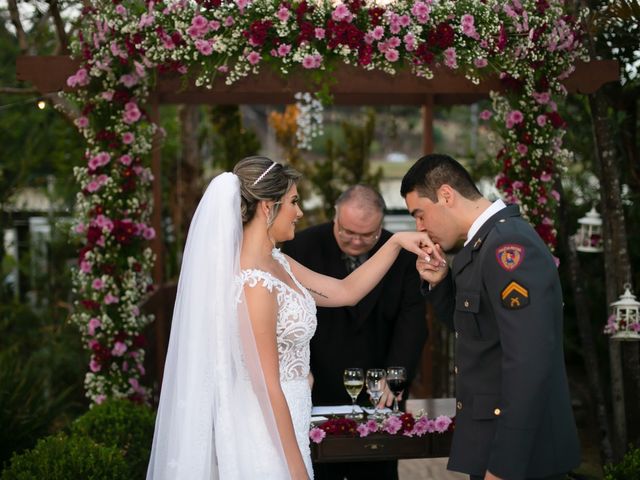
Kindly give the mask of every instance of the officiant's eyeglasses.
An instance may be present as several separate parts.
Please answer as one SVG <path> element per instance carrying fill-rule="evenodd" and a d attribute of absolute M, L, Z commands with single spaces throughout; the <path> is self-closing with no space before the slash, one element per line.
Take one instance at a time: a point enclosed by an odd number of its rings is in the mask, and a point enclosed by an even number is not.
<path fill-rule="evenodd" d="M 358 239 L 363 243 L 368 244 L 377 241 L 380 236 L 381 229 L 381 225 L 374 231 L 366 233 L 357 233 L 343 227 L 340 223 L 338 219 L 335 219 L 338 229 L 338 233 L 344 241 L 350 241 Z"/>

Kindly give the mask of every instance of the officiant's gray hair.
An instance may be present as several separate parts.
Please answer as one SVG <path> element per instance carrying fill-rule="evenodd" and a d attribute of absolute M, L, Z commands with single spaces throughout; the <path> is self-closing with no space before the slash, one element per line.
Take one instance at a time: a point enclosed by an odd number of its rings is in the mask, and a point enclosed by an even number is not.
<path fill-rule="evenodd" d="M 241 160 L 234 166 L 233 173 L 239 177 L 241 188 L 241 210 L 243 225 L 248 222 L 254 217 L 259 201 L 275 201 L 274 207 L 270 211 L 270 215 L 267 222 L 269 227 L 277 215 L 280 208 L 279 202 L 289 189 L 299 181 L 301 174 L 291 166 L 282 164 L 263 156 L 251 156 Z"/>

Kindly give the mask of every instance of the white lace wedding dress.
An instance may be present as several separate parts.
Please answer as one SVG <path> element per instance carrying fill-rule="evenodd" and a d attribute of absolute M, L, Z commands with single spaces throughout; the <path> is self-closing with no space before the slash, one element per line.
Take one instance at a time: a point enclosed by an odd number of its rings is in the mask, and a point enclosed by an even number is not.
<path fill-rule="evenodd" d="M 310 349 L 309 344 L 317 325 L 315 301 L 308 291 L 295 278 L 286 259 L 279 249 L 273 248 L 272 257 L 281 264 L 298 289 L 294 289 L 268 272 L 254 269 L 242 270 L 240 276 L 241 283 L 250 287 L 261 286 L 271 291 L 276 291 L 278 306 L 278 315 L 276 327 L 281 386 L 289 407 L 298 443 L 310 478 L 313 478 L 308 431 L 309 431 L 312 403 L 308 378 L 310 371 Z"/>

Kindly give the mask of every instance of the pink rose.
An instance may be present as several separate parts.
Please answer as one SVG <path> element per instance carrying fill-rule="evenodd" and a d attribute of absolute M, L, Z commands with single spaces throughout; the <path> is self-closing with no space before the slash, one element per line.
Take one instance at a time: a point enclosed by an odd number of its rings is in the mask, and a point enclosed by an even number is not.
<path fill-rule="evenodd" d="M 97 278 L 93 280 L 92 284 L 92 288 L 96 290 L 100 290 L 105 287 L 103 286 L 105 285 L 103 280 L 99 278 Z"/>
<path fill-rule="evenodd" d="M 284 23 L 288 20 L 290 16 L 290 12 L 289 11 L 286 7 L 282 6 L 278 11 L 276 15 L 279 20 Z"/>
<path fill-rule="evenodd" d="M 364 437 L 368 436 L 370 432 L 366 425 L 367 424 L 359 424 L 356 429 L 360 436 L 360 437 Z"/>
<path fill-rule="evenodd" d="M 79 117 L 74 121 L 75 125 L 79 128 L 84 128 L 88 127 L 89 123 L 89 121 L 87 117 L 86 116 L 82 116 L 80 117 Z"/>
<path fill-rule="evenodd" d="M 101 370 L 101 366 L 99 362 L 94 358 L 92 357 L 90 361 L 89 367 L 91 371 L 95 373 Z"/>
<path fill-rule="evenodd" d="M 206 56 L 208 56 L 212 54 L 213 50 L 212 42 L 211 42 L 207 40 L 199 39 L 195 41 L 195 46 L 198 51 L 202 54 Z"/>
<path fill-rule="evenodd" d="M 114 346 L 111 352 L 113 356 L 121 356 L 125 353 L 127 349 L 127 345 L 124 342 L 118 341 L 116 342 L 115 342 Z"/>
<path fill-rule="evenodd" d="M 488 64 L 488 62 L 486 58 L 476 58 L 474 61 L 474 65 L 478 68 L 483 68 L 487 66 Z"/>
<path fill-rule="evenodd" d="M 259 53 L 255 51 L 251 51 L 246 57 L 250 64 L 252 65 L 256 65 L 261 59 L 261 57 Z"/>
<path fill-rule="evenodd" d="M 84 260 L 80 262 L 80 270 L 81 272 L 86 274 L 90 273 L 92 269 L 92 264 L 89 262 Z"/>
<path fill-rule="evenodd" d="M 484 109 L 479 115 L 480 119 L 485 121 L 489 120 L 492 116 L 492 112 L 490 110 Z"/>
<path fill-rule="evenodd" d="M 282 44 L 278 46 L 277 52 L 278 56 L 283 57 L 287 55 L 291 50 L 291 46 L 287 44 Z"/>
<path fill-rule="evenodd" d="M 115 296 L 110 293 L 108 293 L 104 298 L 104 302 L 107 306 L 108 305 L 119 302 L 119 298 Z"/>
<path fill-rule="evenodd" d="M 442 433 L 446 431 L 449 427 L 452 422 L 451 418 L 447 416 L 441 415 L 442 416 L 438 416 L 435 420 L 435 430 L 440 433 Z"/>
<path fill-rule="evenodd" d="M 542 127 L 546 124 L 547 119 L 546 115 L 542 114 L 537 116 L 536 121 L 539 126 Z"/>
<path fill-rule="evenodd" d="M 385 58 L 390 62 L 394 62 L 398 60 L 399 56 L 399 54 L 397 50 L 393 49 L 390 49 L 385 52 Z"/>
<path fill-rule="evenodd" d="M 120 163 L 121 163 L 126 166 L 130 165 L 132 161 L 130 155 L 126 154 L 124 155 L 122 155 L 119 159 Z"/>
<path fill-rule="evenodd" d="M 133 133 L 129 132 L 125 132 L 122 136 L 122 142 L 126 145 L 128 145 L 133 143 L 135 139 L 135 135 Z"/>
<path fill-rule="evenodd" d="M 324 39 L 325 35 L 325 30 L 322 28 L 315 28 L 314 33 L 316 39 Z"/>
<path fill-rule="evenodd" d="M 101 322 L 98 318 L 94 317 L 93 319 L 92 317 L 88 323 L 88 331 L 89 335 L 94 336 L 96 328 L 98 328 L 102 326 Z"/>
<path fill-rule="evenodd" d="M 528 150 L 528 148 L 526 145 L 519 143 L 516 148 L 517 148 L 518 153 L 523 156 L 527 154 Z"/>

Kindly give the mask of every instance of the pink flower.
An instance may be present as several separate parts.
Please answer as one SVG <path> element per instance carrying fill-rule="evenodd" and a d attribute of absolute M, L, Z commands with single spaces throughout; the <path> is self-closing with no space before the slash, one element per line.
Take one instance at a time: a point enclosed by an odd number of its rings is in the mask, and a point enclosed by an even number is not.
<path fill-rule="evenodd" d="M 130 378 L 128 381 L 128 382 L 132 387 L 135 390 L 133 391 L 138 391 L 140 390 L 140 386 L 138 380 L 135 378 Z"/>
<path fill-rule="evenodd" d="M 276 15 L 279 20 L 284 23 L 288 20 L 290 16 L 290 12 L 286 7 L 282 6 L 278 11 Z"/>
<path fill-rule="evenodd" d="M 411 12 L 419 23 L 424 24 L 429 20 L 430 7 L 425 3 L 421 1 L 417 1 L 419 2 L 415 2 L 411 9 Z"/>
<path fill-rule="evenodd" d="M 316 63 L 313 55 L 308 55 L 306 56 L 305 56 L 302 62 L 303 67 L 307 69 L 310 69 L 315 68 Z"/>
<path fill-rule="evenodd" d="M 309 432 L 309 437 L 313 442 L 318 444 L 319 443 L 326 437 L 326 433 L 324 430 L 317 427 L 313 427 Z"/>
<path fill-rule="evenodd" d="M 412 430 L 412 434 L 419 436 L 421 436 L 427 433 L 428 422 L 428 418 L 426 416 L 422 416 L 416 421 Z"/>
<path fill-rule="evenodd" d="M 403 38 L 404 44 L 405 42 L 405 47 L 407 51 L 411 51 L 415 50 L 415 36 L 411 33 L 407 33 Z"/>
<path fill-rule="evenodd" d="M 74 232 L 80 234 L 84 233 L 86 231 L 86 227 L 85 224 L 81 223 L 78 223 L 74 228 Z"/>
<path fill-rule="evenodd" d="M 141 375 L 145 375 L 146 371 L 143 365 L 144 364 L 138 363 L 137 362 L 136 367 Z"/>
<path fill-rule="evenodd" d="M 212 42 L 211 42 L 207 40 L 199 39 L 195 41 L 195 46 L 198 51 L 202 54 L 206 56 L 210 56 L 213 51 Z"/>
<path fill-rule="evenodd" d="M 80 117 L 79 117 L 74 121 L 75 125 L 79 128 L 84 128 L 88 127 L 89 123 L 89 121 L 87 117 L 86 116 L 82 116 Z"/>
<path fill-rule="evenodd" d="M 440 433 L 442 433 L 446 431 L 449 427 L 452 422 L 451 418 L 447 416 L 441 415 L 442 416 L 438 416 L 435 420 L 435 430 Z"/>
<path fill-rule="evenodd" d="M 325 30 L 322 28 L 315 28 L 314 33 L 316 39 L 324 39 L 325 35 Z"/>
<path fill-rule="evenodd" d="M 92 269 L 92 264 L 89 262 L 84 260 L 80 262 L 80 270 L 81 272 L 86 274 L 90 273 Z"/>
<path fill-rule="evenodd" d="M 479 115 L 480 119 L 485 121 L 489 120 L 492 116 L 492 112 L 490 110 L 484 109 Z"/>
<path fill-rule="evenodd" d="M 522 122 L 524 118 L 523 113 L 518 110 L 514 110 L 508 113 L 506 123 L 507 128 L 512 128 L 513 126 Z"/>
<path fill-rule="evenodd" d="M 153 13 L 143 13 L 140 19 L 138 24 L 138 28 L 141 29 L 151 25 L 154 23 L 154 17 Z"/>
<path fill-rule="evenodd" d="M 519 143 L 516 148 L 519 154 L 523 156 L 527 154 L 528 150 L 528 147 L 525 145 L 521 143 Z"/>
<path fill-rule="evenodd" d="M 112 91 L 104 91 L 106 92 L 102 92 L 101 97 L 105 100 L 110 102 L 113 98 L 114 92 Z"/>
<path fill-rule="evenodd" d="M 242 13 L 249 3 L 249 0 L 236 0 L 236 3 L 241 13 Z"/>
<path fill-rule="evenodd" d="M 122 83 L 125 87 L 130 88 L 138 83 L 138 77 L 134 74 L 125 74 L 120 77 L 120 83 Z"/>
<path fill-rule="evenodd" d="M 114 303 L 118 303 L 119 302 L 119 298 L 115 296 L 110 293 L 108 293 L 104 298 L 104 303 L 105 305 L 109 305 Z"/>
<path fill-rule="evenodd" d="M 125 110 L 123 114 L 123 119 L 125 123 L 130 124 L 137 122 L 141 118 L 141 113 L 136 103 L 134 102 L 129 102 L 125 104 Z"/>
<path fill-rule="evenodd" d="M 436 429 L 435 420 L 431 419 L 428 419 L 426 423 L 426 429 L 428 433 L 432 433 L 436 431 Z"/>
<path fill-rule="evenodd" d="M 102 326 L 101 321 L 97 318 L 93 318 L 92 317 L 88 323 L 88 328 L 87 328 L 89 335 L 94 336 L 95 334 L 95 329 L 98 328 Z"/>
<path fill-rule="evenodd" d="M 474 65 L 478 68 L 483 68 L 487 66 L 488 64 L 488 62 L 486 58 L 476 58 L 474 61 Z"/>
<path fill-rule="evenodd" d="M 534 91 L 532 95 L 536 101 L 541 104 L 548 104 L 551 99 L 550 93 L 548 92 L 543 92 L 539 93 Z"/>
<path fill-rule="evenodd" d="M 343 4 L 339 4 L 332 13 L 332 19 L 335 21 L 340 21 L 344 20 L 348 22 L 352 20 L 352 15 L 347 6 Z"/>
<path fill-rule="evenodd" d="M 370 433 L 373 433 L 378 431 L 378 425 L 376 421 L 374 420 L 368 420 L 365 425 Z"/>
<path fill-rule="evenodd" d="M 547 120 L 547 116 L 543 114 L 537 116 L 536 121 L 539 126 L 542 127 L 546 124 Z"/>
<path fill-rule="evenodd" d="M 560 194 L 556 190 L 552 190 L 550 193 L 550 194 L 556 201 L 560 201 Z"/>
<path fill-rule="evenodd" d="M 252 65 L 256 65 L 261 59 L 261 57 L 259 53 L 255 51 L 251 51 L 246 57 L 250 64 Z"/>
<path fill-rule="evenodd" d="M 394 62 L 398 60 L 399 56 L 399 54 L 397 50 L 393 49 L 390 49 L 385 52 L 385 58 L 390 62 Z"/>
<path fill-rule="evenodd" d="M 119 341 L 116 341 L 113 348 L 111 352 L 113 356 L 121 356 L 125 353 L 127 349 L 127 345 L 123 342 Z"/>
<path fill-rule="evenodd" d="M 548 203 L 548 199 L 545 196 L 541 195 L 539 197 L 538 195 L 537 202 L 540 204 L 546 204 Z"/>
<path fill-rule="evenodd" d="M 96 359 L 92 357 L 90 361 L 89 367 L 91 371 L 95 373 L 101 370 L 101 365 Z"/>
<path fill-rule="evenodd" d="M 105 396 L 107 395 L 99 394 L 101 395 L 97 395 L 94 400 L 97 405 L 99 405 L 105 401 L 107 397 Z"/>
<path fill-rule="evenodd" d="M 219 21 L 215 20 L 211 20 L 209 23 L 209 27 L 211 31 L 217 31 L 220 27 L 221 25 Z"/>
<path fill-rule="evenodd" d="M 291 46 L 287 44 L 282 44 L 278 46 L 277 52 L 278 56 L 283 57 L 287 55 L 291 50 Z"/>
<path fill-rule="evenodd" d="M 384 421 L 382 429 L 386 432 L 390 434 L 394 434 L 398 432 L 402 427 L 402 421 L 396 416 L 390 416 Z"/>
<path fill-rule="evenodd" d="M 105 285 L 103 280 L 99 278 L 97 278 L 93 280 L 92 284 L 92 288 L 96 290 L 100 290 L 105 287 L 103 286 Z"/>
<path fill-rule="evenodd" d="M 156 237 L 155 231 L 153 227 L 148 227 L 143 230 L 142 235 L 145 240 L 150 240 Z"/>
<path fill-rule="evenodd" d="M 381 26 L 376 26 L 371 32 L 371 37 L 375 40 L 381 40 L 384 34 L 384 28 Z"/>
<path fill-rule="evenodd" d="M 473 15 L 468 14 L 464 14 L 461 18 L 461 24 L 464 25 L 468 25 L 473 26 L 474 24 L 474 19 Z"/>
<path fill-rule="evenodd" d="M 70 76 L 67 80 L 67 85 L 71 87 L 80 86 L 85 86 L 89 84 L 90 79 L 87 70 L 81 67 L 74 75 Z"/>
<path fill-rule="evenodd" d="M 452 47 L 449 47 L 443 52 L 445 57 L 445 62 L 444 62 L 446 66 L 453 69 L 457 68 L 456 54 L 456 50 Z"/>
<path fill-rule="evenodd" d="M 86 187 L 85 187 L 88 192 L 93 193 L 100 189 L 102 185 L 97 182 L 94 180 L 93 180 L 89 182 Z"/>
<path fill-rule="evenodd" d="M 540 179 L 544 182 L 548 182 L 552 180 L 552 175 L 549 173 L 545 171 L 544 170 L 540 176 Z"/>
<path fill-rule="evenodd" d="M 221 73 L 227 73 L 229 69 L 230 68 L 226 65 L 222 65 L 217 68 L 217 70 Z"/>
<path fill-rule="evenodd" d="M 512 185 L 513 189 L 517 190 L 521 189 L 524 185 L 523 181 L 517 180 L 512 183 Z"/>
<path fill-rule="evenodd" d="M 234 18 L 230 15 L 226 17 L 223 23 L 224 26 L 228 28 L 234 24 Z"/>
<path fill-rule="evenodd" d="M 364 437 L 368 436 L 370 432 L 366 425 L 367 424 L 359 424 L 356 429 L 359 434 L 361 438 Z"/>
<path fill-rule="evenodd" d="M 201 15 L 197 15 L 192 19 L 191 26 L 192 26 L 199 30 L 206 32 L 209 27 L 209 22 L 206 18 Z"/>
<path fill-rule="evenodd" d="M 122 4 L 118 4 L 115 8 L 115 12 L 118 14 L 122 16 L 124 16 L 127 14 L 127 10 L 126 9 Z"/>
<path fill-rule="evenodd" d="M 402 15 L 398 17 L 398 22 L 401 27 L 406 27 L 410 25 L 411 21 L 409 16 L 407 15 Z"/>
<path fill-rule="evenodd" d="M 128 145 L 133 143 L 135 139 L 135 135 L 133 133 L 129 132 L 125 132 L 122 136 L 122 142 L 126 145 Z"/>
<path fill-rule="evenodd" d="M 127 166 L 131 164 L 132 160 L 130 156 L 131 155 L 125 154 L 119 158 L 120 163 Z"/>

